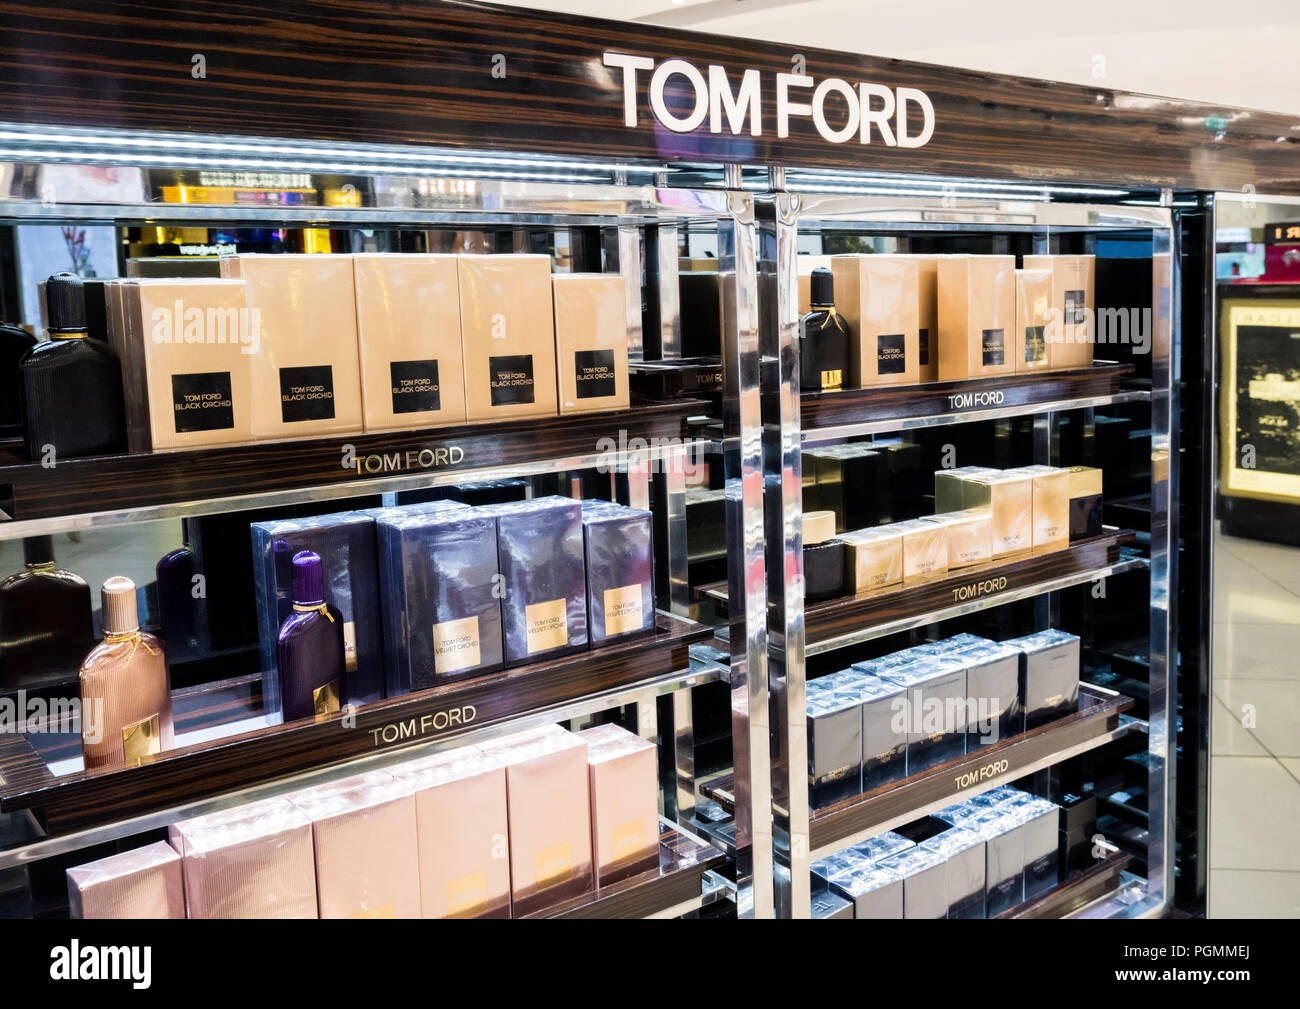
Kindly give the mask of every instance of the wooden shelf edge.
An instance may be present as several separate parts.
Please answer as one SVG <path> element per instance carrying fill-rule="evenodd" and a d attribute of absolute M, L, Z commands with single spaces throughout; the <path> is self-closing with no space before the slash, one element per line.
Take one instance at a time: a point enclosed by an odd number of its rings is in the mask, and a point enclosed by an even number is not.
<path fill-rule="evenodd" d="M 278 778 L 461 733 L 467 729 L 502 723 L 593 694 L 630 687 L 647 680 L 689 668 L 689 645 L 708 639 L 712 629 L 661 613 L 658 633 L 601 649 L 494 673 L 357 707 L 352 714 L 271 726 L 170 751 L 134 767 L 116 766 L 54 777 L 23 736 L 12 737 L 21 744 L 0 751 L 0 812 L 32 808 L 50 835 L 124 819 L 272 782 Z"/>
<path fill-rule="evenodd" d="M 1121 884 L 1122 873 L 1132 861 L 1132 856 L 1124 852 L 1115 852 L 1085 869 L 1073 874 L 1046 893 L 996 915 L 994 919 L 1027 919 L 1062 918 L 1084 906 L 1117 890 Z"/>

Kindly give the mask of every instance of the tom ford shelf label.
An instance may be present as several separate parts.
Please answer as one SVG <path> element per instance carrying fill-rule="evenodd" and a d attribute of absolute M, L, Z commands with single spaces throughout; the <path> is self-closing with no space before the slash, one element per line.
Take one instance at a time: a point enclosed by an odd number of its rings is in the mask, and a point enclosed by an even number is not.
<path fill-rule="evenodd" d="M 955 790 L 961 791 L 1005 774 L 1009 769 L 1010 761 L 1006 758 L 992 761 L 977 768 L 957 774 L 954 778 Z"/>
<path fill-rule="evenodd" d="M 948 394 L 946 398 L 949 410 L 956 410 L 998 406 L 1003 404 L 1005 400 L 1005 392 L 1001 390 L 992 390 L 988 391 L 971 391 Z"/>
<path fill-rule="evenodd" d="M 969 583 L 952 589 L 953 602 L 962 602 L 995 594 L 1005 590 L 1008 586 L 1008 579 L 1004 576 L 996 576 Z"/>
<path fill-rule="evenodd" d="M 818 134 L 829 143 L 881 143 L 888 147 L 919 148 L 930 142 L 936 126 L 933 104 L 923 90 L 907 87 L 890 87 L 872 82 L 852 82 L 832 77 L 819 80 L 805 73 L 774 73 L 765 81 L 763 72 L 751 68 L 736 72 L 715 63 L 703 68 L 677 57 L 657 63 L 650 58 L 606 50 L 603 65 L 621 72 L 624 126 L 636 129 L 640 116 L 639 99 L 643 85 L 651 115 L 659 125 L 673 132 L 687 134 L 703 129 L 713 134 L 761 136 L 774 128 L 777 138 L 789 138 L 792 119 L 809 118 Z M 764 96 L 775 94 L 775 103 L 765 105 Z"/>
<path fill-rule="evenodd" d="M 476 706 L 467 704 L 462 706 L 432 712 L 391 723 L 369 730 L 375 748 L 446 731 L 471 724 L 477 716 Z"/>

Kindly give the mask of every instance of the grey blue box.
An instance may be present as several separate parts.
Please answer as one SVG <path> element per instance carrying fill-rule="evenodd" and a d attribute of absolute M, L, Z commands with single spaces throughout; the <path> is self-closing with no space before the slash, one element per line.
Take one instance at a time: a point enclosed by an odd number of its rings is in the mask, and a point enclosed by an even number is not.
<path fill-rule="evenodd" d="M 866 792 L 906 777 L 908 771 L 907 758 L 908 748 L 905 690 L 900 684 L 868 675 L 859 675 L 849 680 L 837 694 L 851 695 L 860 702 L 862 727 L 861 734 L 862 760 L 861 791 Z"/>
<path fill-rule="evenodd" d="M 854 693 L 833 690 L 814 693 L 806 699 L 808 772 L 811 806 L 818 809 L 862 792 L 863 727 L 860 701 Z"/>
<path fill-rule="evenodd" d="M 948 919 L 985 918 L 986 842 L 980 834 L 960 828 L 953 827 L 923 842 L 919 847 L 943 858 L 947 873 Z"/>
<path fill-rule="evenodd" d="M 506 666 L 525 664 L 586 650 L 588 642 L 585 560 L 581 502 L 551 495 L 543 498 L 484 506 L 476 512 L 496 520 L 499 570 L 501 577 L 504 648 Z"/>
<path fill-rule="evenodd" d="M 829 881 L 829 891 L 849 901 L 854 909 L 854 917 L 858 919 L 903 919 L 903 879 L 893 870 L 877 865 L 867 865 L 836 874 Z"/>
<path fill-rule="evenodd" d="M 1025 851 L 1024 872 L 1024 900 L 1031 900 L 1054 888 L 1059 883 L 1059 834 L 1058 827 L 1059 811 L 1056 805 L 1045 799 L 1029 797 L 1008 807 L 1009 811 L 1018 817 L 1023 826 Z"/>
<path fill-rule="evenodd" d="M 268 712 L 280 712 L 277 646 L 280 627 L 291 606 L 292 566 L 283 560 L 307 549 L 321 556 L 326 585 L 326 602 L 338 609 L 344 623 L 345 669 L 342 698 L 345 703 L 364 703 L 384 697 L 385 666 L 375 521 L 368 513 L 342 512 L 301 518 L 250 523 L 253 554 L 254 590 L 257 602 L 259 655 L 263 678 L 263 709 Z"/>
<path fill-rule="evenodd" d="M 978 816 L 961 824 L 966 829 L 980 834 L 985 839 L 986 865 L 986 917 L 993 917 L 1022 902 L 1024 897 L 1025 840 L 1023 823 L 1013 811 L 994 809 L 984 811 Z"/>
<path fill-rule="evenodd" d="M 907 664 L 883 670 L 880 678 L 896 683 L 905 689 L 908 738 L 907 773 L 912 775 L 961 756 L 966 752 L 966 738 L 968 730 L 967 709 L 966 666 L 959 658 L 929 654 Z"/>
<path fill-rule="evenodd" d="M 424 689 L 455 679 L 495 671 L 504 665 L 503 636 L 495 520 L 476 510 L 454 502 L 431 503 L 376 511 L 375 527 L 378 535 L 383 603 L 387 688 L 391 696 Z"/>
<path fill-rule="evenodd" d="M 1025 714 L 1025 729 L 1029 730 L 1077 710 L 1080 668 L 1080 640 L 1078 636 L 1056 629 L 1050 629 L 1011 640 L 1006 643 L 1021 649 L 1020 672 L 1020 695 Z"/>
<path fill-rule="evenodd" d="M 1023 654 L 1017 646 L 989 641 L 965 646 L 952 654 L 967 664 L 967 696 L 975 702 L 977 718 L 968 725 L 967 752 L 975 752 L 980 746 L 995 743 L 1022 732 L 1024 728 L 1024 715 L 1020 703 L 1020 665 Z"/>
<path fill-rule="evenodd" d="M 885 860 L 879 864 L 901 876 L 903 881 L 903 918 L 908 919 L 930 919 L 947 917 L 949 905 L 947 886 L 947 870 L 943 857 L 933 851 L 926 850 L 918 846 L 904 851 Z"/>
<path fill-rule="evenodd" d="M 912 840 L 898 833 L 892 831 L 888 831 L 850 846 L 851 850 L 859 855 L 869 862 L 878 862 L 900 852 L 916 846 Z"/>
<path fill-rule="evenodd" d="M 811 900 L 811 918 L 816 919 L 854 919 L 854 906 L 852 902 L 832 890 L 824 890 L 812 895 Z"/>
<path fill-rule="evenodd" d="M 589 639 L 591 648 L 652 633 L 656 629 L 653 566 L 653 528 L 651 512 L 602 501 L 585 500 L 581 503 L 586 567 Z"/>

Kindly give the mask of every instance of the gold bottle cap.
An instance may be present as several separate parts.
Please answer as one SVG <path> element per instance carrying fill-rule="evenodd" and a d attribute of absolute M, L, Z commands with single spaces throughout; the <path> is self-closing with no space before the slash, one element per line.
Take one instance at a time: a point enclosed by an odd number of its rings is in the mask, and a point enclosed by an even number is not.
<path fill-rule="evenodd" d="M 827 510 L 806 512 L 803 516 L 803 543 L 805 547 L 825 542 L 835 537 L 836 531 L 835 512 Z"/>
<path fill-rule="evenodd" d="M 121 576 L 114 576 L 104 582 L 101 590 L 102 612 L 102 629 L 104 634 L 131 634 L 139 629 L 135 584 L 131 579 Z"/>

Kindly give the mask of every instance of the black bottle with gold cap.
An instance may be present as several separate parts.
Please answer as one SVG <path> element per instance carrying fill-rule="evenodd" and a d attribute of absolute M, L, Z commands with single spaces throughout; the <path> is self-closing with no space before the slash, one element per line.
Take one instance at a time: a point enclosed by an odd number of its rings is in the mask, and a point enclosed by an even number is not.
<path fill-rule="evenodd" d="M 833 273 L 828 268 L 820 267 L 813 270 L 810 283 L 810 301 L 811 311 L 802 318 L 800 326 L 799 352 L 801 392 L 810 393 L 840 390 L 843 386 L 848 364 L 849 330 L 847 324 L 837 312 L 834 305 Z"/>
<path fill-rule="evenodd" d="M 36 344 L 20 361 L 25 446 L 28 458 L 50 465 L 69 457 L 125 452 L 126 444 L 121 365 L 114 351 L 102 341 L 87 338 L 85 297 L 81 279 L 72 273 L 60 273 L 48 278 L 46 292 L 50 339 Z"/>

